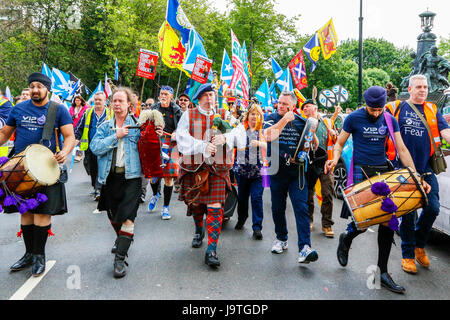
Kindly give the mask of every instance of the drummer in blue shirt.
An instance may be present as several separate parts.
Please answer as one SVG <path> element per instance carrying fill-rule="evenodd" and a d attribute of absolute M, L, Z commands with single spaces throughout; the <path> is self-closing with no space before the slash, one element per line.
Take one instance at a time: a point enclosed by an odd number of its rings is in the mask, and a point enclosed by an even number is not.
<path fill-rule="evenodd" d="M 405 146 L 400 134 L 398 123 L 394 117 L 389 114 L 383 115 L 384 107 L 386 103 L 386 92 L 384 88 L 378 86 L 374 86 L 367 89 L 364 93 L 366 106 L 353 112 L 345 119 L 342 130 L 335 145 L 333 153 L 333 159 L 327 161 L 325 165 L 325 173 L 330 173 L 337 164 L 347 140 L 352 133 L 354 146 L 353 159 L 353 178 L 355 184 L 365 180 L 365 176 L 371 177 L 379 173 L 387 172 L 394 169 L 387 160 L 385 147 L 386 141 L 390 134 L 386 120 L 386 116 L 391 118 L 398 155 L 404 166 L 416 171 L 411 155 Z M 378 230 L 378 264 L 381 276 L 381 285 L 394 292 L 399 293 L 405 292 L 405 288 L 395 283 L 388 273 L 388 261 L 393 240 L 394 231 L 381 223 Z M 358 230 L 353 222 L 348 225 L 347 231 L 340 235 L 337 253 L 338 261 L 342 266 L 346 266 L 348 261 L 348 255 L 352 241 L 357 236 L 367 230 Z M 344 205 L 341 217 L 348 218 L 349 213 Z M 424 181 L 423 186 L 427 193 L 430 191 L 430 186 Z"/>

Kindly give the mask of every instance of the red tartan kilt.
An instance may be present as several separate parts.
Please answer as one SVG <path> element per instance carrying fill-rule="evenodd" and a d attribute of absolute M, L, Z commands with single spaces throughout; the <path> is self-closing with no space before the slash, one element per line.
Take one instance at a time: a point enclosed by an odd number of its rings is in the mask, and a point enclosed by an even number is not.
<path fill-rule="evenodd" d="M 197 204 L 206 204 L 221 203 L 225 203 L 226 197 L 229 190 L 229 187 L 231 184 L 228 171 L 224 172 L 218 172 L 221 176 L 210 173 L 208 178 L 209 188 L 209 193 L 206 195 L 199 196 L 195 202 Z M 195 184 L 194 180 L 196 173 L 187 172 L 180 168 L 180 174 L 182 177 L 180 187 L 179 196 L 178 200 L 183 201 L 187 203 L 195 197 L 195 193 L 185 194 L 188 189 Z"/>

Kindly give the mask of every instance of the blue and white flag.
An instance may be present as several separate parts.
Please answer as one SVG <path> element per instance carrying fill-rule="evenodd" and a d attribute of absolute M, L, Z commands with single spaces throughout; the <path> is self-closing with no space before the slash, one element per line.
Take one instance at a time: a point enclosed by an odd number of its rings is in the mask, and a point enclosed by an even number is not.
<path fill-rule="evenodd" d="M 229 86 L 231 82 L 232 77 L 234 72 L 234 67 L 233 69 L 232 63 L 225 49 L 224 50 L 222 63 L 220 79 L 222 80 Z"/>
<path fill-rule="evenodd" d="M 71 88 L 71 89 L 67 97 L 66 96 L 66 100 L 72 100 L 72 99 L 77 92 L 81 85 L 81 80 L 77 80 L 79 81 L 75 82 Z"/>
<path fill-rule="evenodd" d="M 273 101 L 278 100 L 277 92 L 276 91 L 275 83 L 272 79 L 272 83 L 269 89 L 269 90 L 271 97 L 271 101 L 273 104 Z"/>
<path fill-rule="evenodd" d="M 180 5 L 178 0 L 168 0 L 167 5 L 166 15 L 166 19 L 170 26 L 174 29 L 178 30 L 181 34 L 183 46 L 189 41 L 190 31 L 194 29 L 193 25 L 191 24 Z M 203 40 L 200 36 L 200 40 L 203 41 Z"/>
<path fill-rule="evenodd" d="M 47 76 L 53 80 L 52 77 L 52 72 L 48 66 L 44 63 L 43 64 L 42 68 L 41 73 Z"/>
<path fill-rule="evenodd" d="M 67 98 L 71 91 L 70 80 L 70 75 L 58 69 L 54 68 L 52 68 L 52 85 L 51 89 L 54 94 L 60 96 L 63 100 Z"/>
<path fill-rule="evenodd" d="M 265 80 L 263 83 L 256 92 L 255 95 L 255 96 L 262 105 L 264 107 L 270 106 L 271 104 L 270 94 L 267 79 L 265 79 Z"/>
<path fill-rule="evenodd" d="M 272 56 L 272 66 L 273 72 L 275 75 L 275 77 L 277 80 L 282 76 L 283 72 L 282 68 L 280 66 Z"/>
<path fill-rule="evenodd" d="M 190 75 L 192 73 L 196 60 L 198 56 L 202 56 L 208 58 L 206 51 L 204 47 L 200 36 L 195 29 L 191 29 L 189 36 L 189 40 L 186 46 L 186 54 L 182 68 Z M 211 68 L 208 77 L 208 83 L 213 81 L 213 73 Z"/>
<path fill-rule="evenodd" d="M 277 81 L 276 83 L 280 90 L 281 91 L 292 91 L 293 89 L 292 80 L 289 68 L 287 68 L 280 77 Z"/>
<path fill-rule="evenodd" d="M 116 57 L 115 64 L 115 81 L 118 81 L 119 77 L 119 70 L 118 61 Z"/>
<path fill-rule="evenodd" d="M 303 48 L 303 51 L 311 62 L 312 63 L 311 70 L 309 71 L 313 72 L 316 69 L 318 60 L 320 55 L 321 49 L 319 41 L 319 38 L 317 33 L 315 33 L 311 39 L 307 42 Z"/>
<path fill-rule="evenodd" d="M 5 96 L 9 101 L 13 103 L 14 102 L 12 96 L 11 91 L 10 93 L 10 88 L 7 86 L 6 85 L 5 92 Z"/>
<path fill-rule="evenodd" d="M 92 106 L 94 102 L 94 97 L 95 93 L 100 92 L 104 92 L 103 85 L 102 87 L 102 83 L 100 80 L 96 88 L 92 93 L 90 97 L 87 102 L 88 105 Z"/>

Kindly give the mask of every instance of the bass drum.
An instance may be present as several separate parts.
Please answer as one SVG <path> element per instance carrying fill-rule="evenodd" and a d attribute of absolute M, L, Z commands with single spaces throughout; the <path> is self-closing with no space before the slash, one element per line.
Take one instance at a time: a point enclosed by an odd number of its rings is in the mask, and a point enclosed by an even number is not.
<path fill-rule="evenodd" d="M 238 202 L 238 196 L 237 191 L 234 185 L 231 185 L 231 192 L 229 192 L 226 198 L 224 206 L 224 219 L 229 220 L 233 215 Z"/>

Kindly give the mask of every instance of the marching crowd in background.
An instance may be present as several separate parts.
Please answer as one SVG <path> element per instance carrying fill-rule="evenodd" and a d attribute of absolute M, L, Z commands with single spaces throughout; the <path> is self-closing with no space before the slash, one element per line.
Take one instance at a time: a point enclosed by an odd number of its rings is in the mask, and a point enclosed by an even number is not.
<path fill-rule="evenodd" d="M 289 194 L 295 218 L 299 264 L 318 261 L 319 255 L 311 243 L 317 180 L 321 185 L 321 229 L 327 238 L 332 238 L 334 181 L 332 172 L 338 161 L 348 137 L 353 135 L 354 183 L 365 180 L 362 170 L 371 176 L 394 169 L 388 165 L 385 146 L 390 134 L 385 121 L 392 121 L 398 156 L 396 167 L 407 166 L 424 178 L 422 184 L 427 193 L 428 203 L 416 222 L 413 217 L 414 212 L 404 216 L 400 228 L 402 243 L 402 269 L 409 273 L 418 273 L 415 261 L 426 268 L 431 264 L 424 250 L 431 227 L 439 212 L 439 186 L 429 163 L 433 149 L 432 140 L 439 142 L 441 137 L 450 141 L 450 129 L 435 105 L 425 101 L 428 91 L 426 78 L 416 76 L 411 78 L 409 86 L 410 99 L 407 103 L 391 98 L 390 87 L 370 87 L 364 93 L 366 105 L 354 111 L 348 107 L 342 128 L 337 128 L 335 120 L 343 111 L 339 105 L 332 114 L 328 109 L 319 109 L 314 99 L 308 99 L 299 105 L 295 92 L 283 91 L 271 107 L 262 108 L 256 100 L 247 101 L 247 109 L 240 97 L 229 93 L 224 97 L 228 108 L 218 106 L 218 90 L 211 84 L 202 85 L 192 97 L 183 93 L 174 98 L 174 90 L 168 86 L 161 87 L 157 98 L 142 99 L 138 93 L 124 87 L 117 87 L 109 98 L 102 92 L 96 92 L 92 107 L 80 96 L 75 96 L 70 109 L 59 105 L 54 126 L 62 136 L 58 162 L 68 162 L 75 146 L 74 161 L 82 161 L 91 179 L 92 197 L 99 203 L 94 213 L 107 212 L 109 221 L 117 236 L 111 251 L 114 255 L 114 276 L 118 278 L 125 276 L 128 264 L 125 260 L 134 238 L 134 222 L 139 205 L 145 202 L 149 191 L 148 212 L 153 212 L 162 196 L 161 220 L 171 220 L 170 204 L 173 192 L 178 193 L 178 199 L 185 202 L 188 216 L 192 216 L 195 228 L 192 247 L 200 248 L 206 235 L 208 239 L 204 263 L 215 268 L 221 265 L 216 249 L 224 218 L 224 204 L 233 186 L 237 187 L 237 231 L 244 228 L 251 206 L 253 239 L 263 240 L 263 195 L 265 187 L 270 190 L 272 215 L 276 237 L 271 248 L 272 253 L 281 255 L 288 247 L 288 232 L 286 220 L 286 202 Z M 22 115 L 43 115 L 49 107 L 50 78 L 34 72 L 28 79 L 29 85 L 15 101 L 15 106 L 4 98 L 0 98 L 0 113 L 4 126 L 0 133 L 0 146 L 14 135 L 16 155 L 32 143 L 39 143 L 43 123 L 23 123 Z M 49 187 L 42 192 L 49 198 L 45 206 L 31 210 L 21 216 L 21 231 L 26 249 L 25 255 L 10 268 L 14 272 L 32 265 L 33 275 L 40 276 L 45 269 L 45 240 L 50 231 L 51 216 L 67 212 L 65 185 L 59 182 L 57 187 Z M 163 121 L 159 123 L 155 120 L 154 129 L 168 157 L 161 177 L 144 176 L 138 146 L 141 135 L 138 117 L 147 111 L 158 111 Z M 405 288 L 395 283 L 388 272 L 387 267 L 394 231 L 380 223 L 378 234 L 378 264 L 381 274 L 381 285 L 394 292 L 403 293 Z M 309 117 L 319 120 L 317 128 L 312 130 L 314 146 L 310 151 L 310 164 L 306 172 L 293 158 Z M 352 241 L 362 232 L 351 222 L 346 231 L 340 234 L 337 257 L 340 264 L 346 267 Z M 412 103 L 425 115 L 433 135 L 412 135 L 406 128 L 413 112 L 408 103 Z M 217 116 L 228 130 L 218 130 L 214 136 L 206 133 L 215 125 Z M 279 161 L 277 171 L 268 173 L 268 159 Z M 386 106 L 388 94 L 392 104 Z M 349 218 L 348 212 L 343 212 L 342 217 Z M 425 133 L 426 127 L 424 123 L 420 128 Z M 377 167 L 372 173 L 366 168 Z M 376 128 L 368 133 L 364 128 Z"/>

